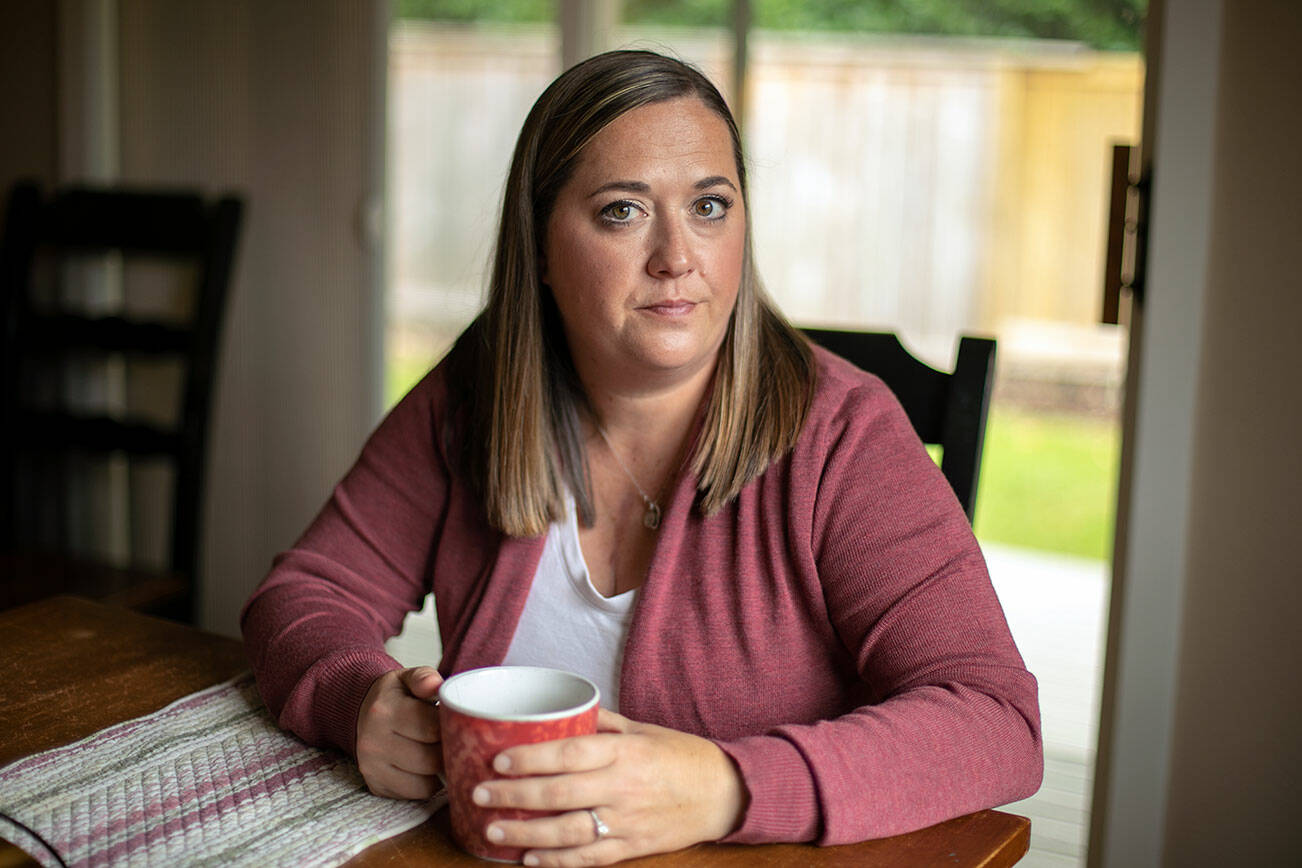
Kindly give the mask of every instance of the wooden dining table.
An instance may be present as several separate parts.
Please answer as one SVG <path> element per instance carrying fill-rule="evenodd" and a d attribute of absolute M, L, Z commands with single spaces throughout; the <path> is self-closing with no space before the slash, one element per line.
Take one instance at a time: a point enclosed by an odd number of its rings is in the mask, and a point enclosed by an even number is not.
<path fill-rule="evenodd" d="M 80 739 L 114 724 L 150 713 L 181 697 L 226 680 L 249 668 L 240 641 L 78 598 L 55 597 L 0 612 L 0 765 Z M 646 868 L 702 868 L 706 866 L 802 866 L 977 866 L 999 868 L 1015 864 L 1028 850 L 1031 823 L 1025 817 L 987 809 L 897 837 L 831 847 L 796 844 L 749 846 L 707 844 L 623 863 Z M 485 863 L 460 851 L 451 840 L 445 809 L 420 826 L 367 848 L 348 862 L 347 866 L 481 866 Z M 12 845 L 0 841 L 0 867 L 37 864 Z"/>

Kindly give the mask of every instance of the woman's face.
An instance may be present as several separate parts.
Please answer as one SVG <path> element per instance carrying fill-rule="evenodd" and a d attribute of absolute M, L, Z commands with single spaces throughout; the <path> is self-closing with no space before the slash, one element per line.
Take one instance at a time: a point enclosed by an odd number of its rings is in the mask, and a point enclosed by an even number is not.
<path fill-rule="evenodd" d="M 610 123 L 584 148 L 572 177 L 560 190 L 547 226 L 544 245 L 543 278 L 555 297 L 577 371 L 591 386 L 593 377 L 616 377 L 627 383 L 649 383 L 648 374 L 689 376 L 712 368 L 737 296 L 742 271 L 746 214 L 727 124 L 696 97 L 686 97 L 635 108 Z"/>

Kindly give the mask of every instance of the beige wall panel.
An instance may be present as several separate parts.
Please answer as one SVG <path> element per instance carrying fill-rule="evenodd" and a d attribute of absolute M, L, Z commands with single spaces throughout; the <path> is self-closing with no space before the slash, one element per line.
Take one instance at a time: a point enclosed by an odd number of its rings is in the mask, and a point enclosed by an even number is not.
<path fill-rule="evenodd" d="M 1086 54 L 1083 60 L 1066 67 L 1006 69 L 1001 92 L 998 227 L 991 240 L 996 268 L 988 277 L 987 327 L 995 327 L 1011 315 L 1086 324 L 1097 320 L 1101 302 L 1112 142 L 1138 143 L 1143 69 L 1137 55 Z"/>
<path fill-rule="evenodd" d="M 232 189 L 245 197 L 246 211 L 222 345 L 210 450 L 200 618 L 207 627 L 233 633 L 238 609 L 277 552 L 291 545 L 348 467 L 375 421 L 374 321 L 379 314 L 378 241 L 367 227 L 380 195 L 383 90 L 375 88 L 377 63 L 383 70 L 384 32 L 380 5 L 339 0 L 308 5 L 293 2 L 125 0 L 121 3 L 122 123 L 122 177 L 127 182 L 197 186 L 213 196 Z"/>
<path fill-rule="evenodd" d="M 4 132 L 0 137 L 0 189 L 5 195 L 13 182 L 26 178 L 34 178 L 47 184 L 54 183 L 58 170 L 56 50 L 57 34 L 54 3 L 49 0 L 17 0 L 0 4 L 0 102 L 5 116 L 0 125 Z M 0 227 L 3 223 L 3 212 L 0 208 Z"/>

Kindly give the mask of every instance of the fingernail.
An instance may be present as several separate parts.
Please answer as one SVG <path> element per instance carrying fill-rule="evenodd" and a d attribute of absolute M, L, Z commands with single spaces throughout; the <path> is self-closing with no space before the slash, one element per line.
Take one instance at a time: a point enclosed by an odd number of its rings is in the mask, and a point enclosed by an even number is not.
<path fill-rule="evenodd" d="M 494 767 L 497 772 L 508 772 L 511 767 L 511 761 L 509 756 L 500 753 L 494 760 Z"/>
<path fill-rule="evenodd" d="M 505 837 L 505 833 L 501 828 L 491 824 L 486 831 L 486 836 L 490 841 L 497 842 L 501 842 Z"/>
<path fill-rule="evenodd" d="M 472 796 L 473 801 L 479 805 L 487 805 L 490 800 L 490 796 L 489 792 L 486 788 L 481 786 L 474 789 Z"/>
<path fill-rule="evenodd" d="M 539 865 L 539 857 L 531 853 L 523 856 L 523 864 L 527 866 L 535 866 Z"/>

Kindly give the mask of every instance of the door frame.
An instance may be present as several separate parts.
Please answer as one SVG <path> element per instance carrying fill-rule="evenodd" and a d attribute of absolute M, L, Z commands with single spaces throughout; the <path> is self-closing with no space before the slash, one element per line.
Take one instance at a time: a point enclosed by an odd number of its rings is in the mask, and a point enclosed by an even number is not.
<path fill-rule="evenodd" d="M 1196 373 L 1200 367 L 1212 208 L 1215 118 L 1222 26 L 1222 0 L 1150 0 L 1147 20 L 1145 106 L 1141 154 L 1146 177 L 1150 179 L 1147 258 L 1143 298 L 1132 307 L 1114 560 L 1088 859 L 1089 866 L 1161 865 L 1164 839 L 1189 534 L 1196 403 Z"/>

